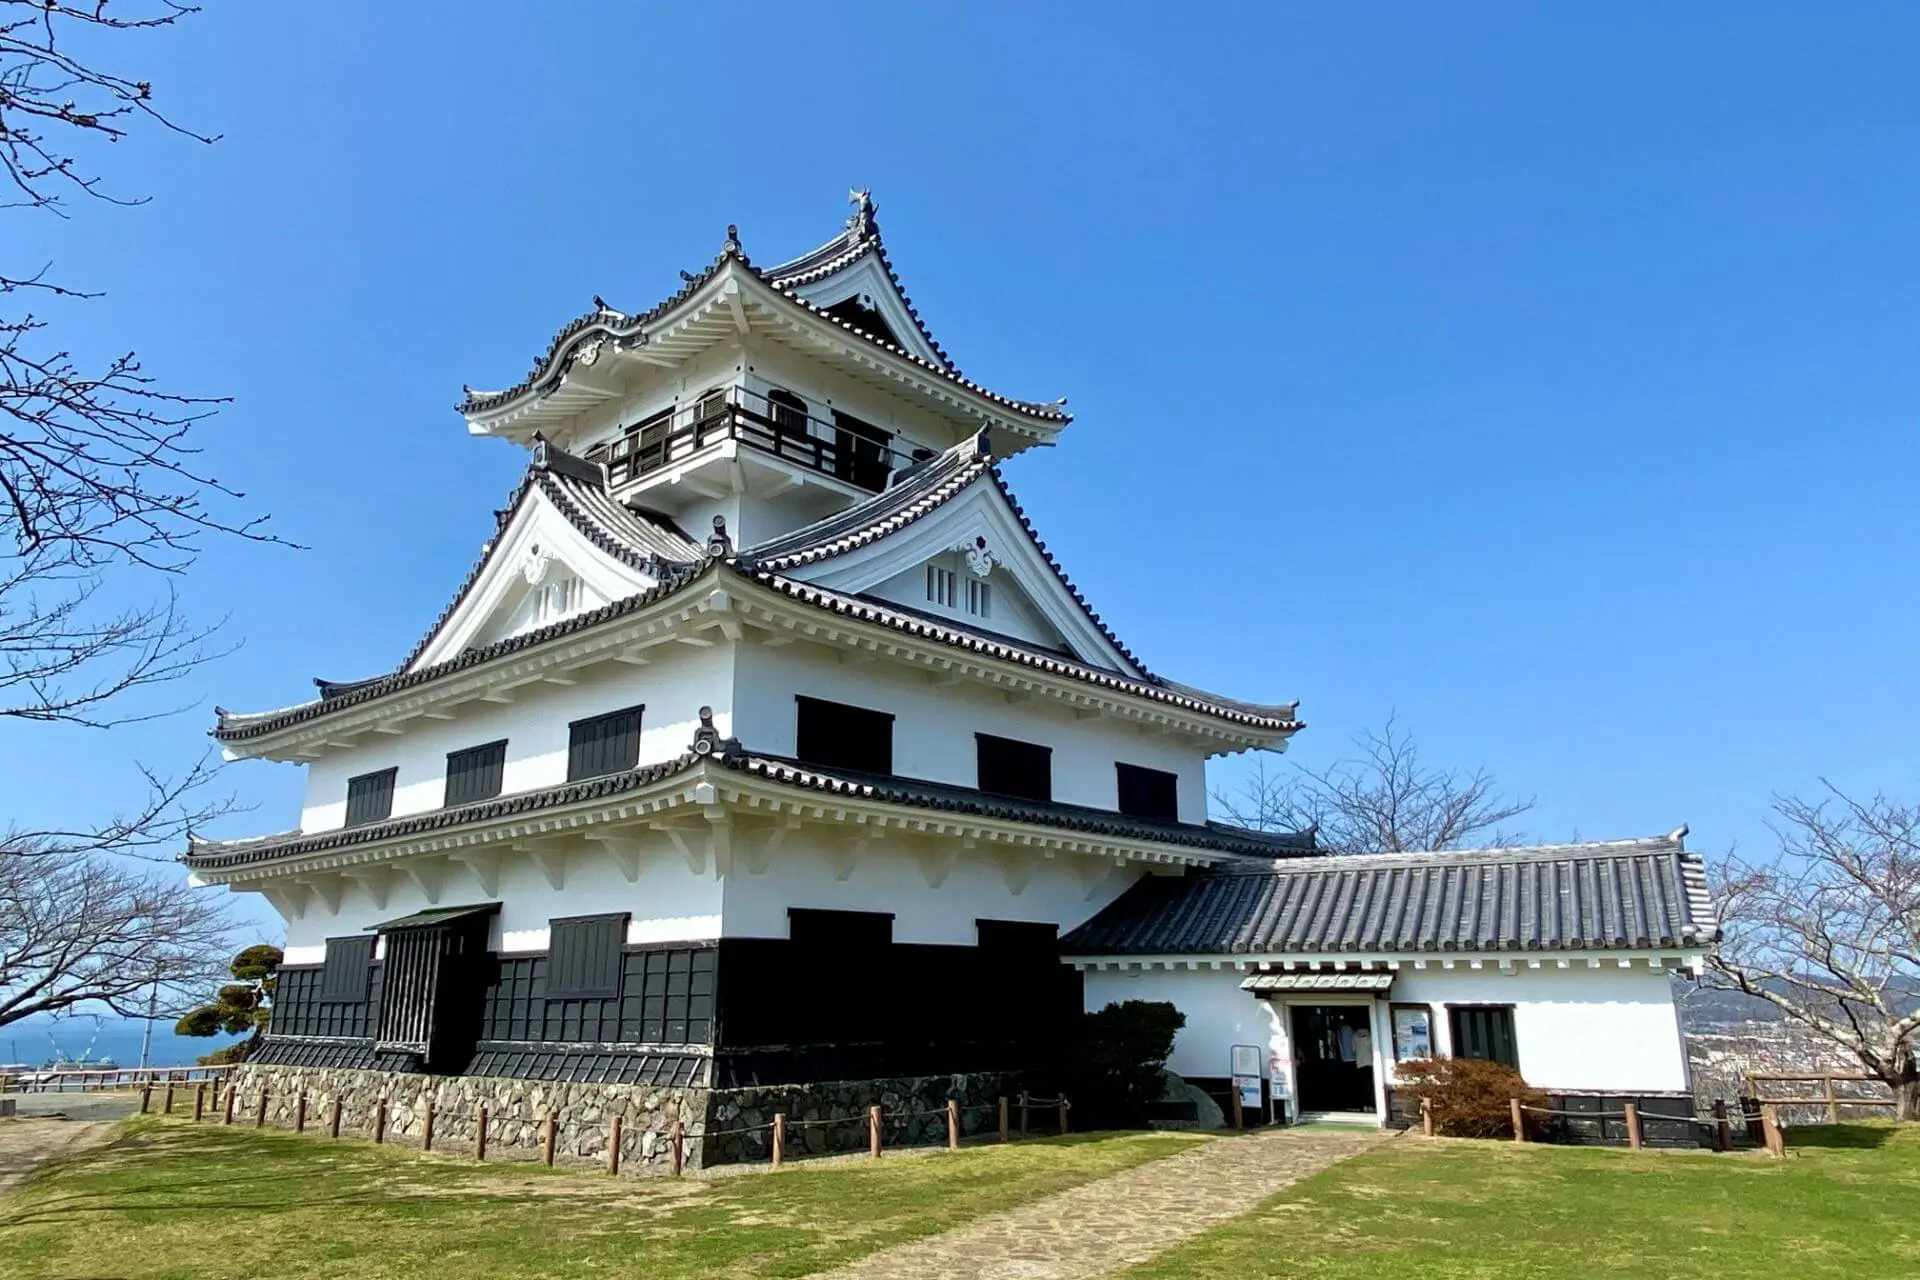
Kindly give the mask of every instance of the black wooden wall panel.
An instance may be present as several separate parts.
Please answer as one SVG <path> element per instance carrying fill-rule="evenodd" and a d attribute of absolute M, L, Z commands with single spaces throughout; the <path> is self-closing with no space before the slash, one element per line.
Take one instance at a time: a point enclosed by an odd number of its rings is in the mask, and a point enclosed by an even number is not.
<path fill-rule="evenodd" d="M 385 821 L 391 813 L 398 767 L 349 778 L 344 825 L 353 826 Z"/>
<path fill-rule="evenodd" d="M 318 999 L 326 1002 L 363 1003 L 367 997 L 369 977 L 376 941 L 372 934 L 327 939 L 325 943 L 326 952 Z"/>
<path fill-rule="evenodd" d="M 448 807 L 476 802 L 497 797 L 502 791 L 507 740 L 500 740 L 448 754 L 444 805 Z"/>
<path fill-rule="evenodd" d="M 622 950 L 629 916 L 624 913 L 550 920 L 550 942 L 549 999 L 573 1000 L 614 998 L 620 994 L 622 975 Z"/>
<path fill-rule="evenodd" d="M 644 708 L 637 706 L 570 723 L 570 738 L 568 780 L 574 781 L 628 771 L 637 766 L 640 743 L 641 719 Z"/>

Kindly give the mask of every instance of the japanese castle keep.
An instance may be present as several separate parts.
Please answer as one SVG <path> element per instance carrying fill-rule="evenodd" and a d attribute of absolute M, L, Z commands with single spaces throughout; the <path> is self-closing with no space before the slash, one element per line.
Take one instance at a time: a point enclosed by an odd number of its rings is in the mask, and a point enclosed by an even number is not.
<path fill-rule="evenodd" d="M 1058 439 L 1071 421 L 1061 402 L 1011 399 L 961 375 L 903 291 L 864 192 L 841 233 L 781 266 L 756 266 L 731 227 L 718 256 L 657 306 L 630 314 L 603 303 L 559 331 L 522 382 L 461 403 L 468 430 L 523 446 L 528 468 L 451 602 L 395 670 L 364 680 L 319 682 L 317 699 L 264 713 L 219 711 L 214 734 L 229 756 L 304 764 L 307 796 L 295 831 L 192 845 L 184 860 L 198 881 L 263 895 L 286 921 L 286 953 L 271 1032 L 242 1074 L 242 1090 L 269 1087 L 278 1119 L 301 1090 L 390 1103 L 395 1130 L 415 1133 L 430 1098 L 450 1139 L 484 1101 L 508 1126 L 544 1112 L 625 1117 L 632 1163 L 659 1160 L 664 1116 L 679 1119 L 694 1161 L 737 1158 L 772 1109 L 858 1112 L 886 1098 L 904 1112 L 986 1101 L 1054 1054 L 1078 1010 L 1130 998 L 1171 1000 L 1188 1016 L 1170 1067 L 1223 1099 L 1231 1079 L 1262 1119 L 1325 1113 L 1392 1121 L 1394 1062 L 1435 1052 L 1500 1057 L 1563 1098 L 1684 1094 L 1689 1083 L 1667 974 L 1698 966 L 1717 935 L 1698 860 L 1675 834 L 1616 843 L 1367 857 L 1318 854 L 1309 835 L 1260 834 L 1208 821 L 1204 765 L 1215 755 L 1282 747 L 1301 726 L 1293 704 L 1252 704 L 1182 685 L 1147 668 L 1078 593 L 1001 478 L 999 460 Z"/>

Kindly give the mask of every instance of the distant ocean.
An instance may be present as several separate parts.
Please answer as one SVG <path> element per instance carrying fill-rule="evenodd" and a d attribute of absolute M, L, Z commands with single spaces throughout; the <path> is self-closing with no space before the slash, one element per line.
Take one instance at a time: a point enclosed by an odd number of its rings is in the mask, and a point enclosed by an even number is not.
<path fill-rule="evenodd" d="M 110 1057 L 120 1068 L 139 1065 L 145 1021 L 87 1015 L 55 1019 L 38 1015 L 0 1026 L 0 1062 L 39 1065 L 56 1056 L 94 1060 Z M 190 1038 L 174 1035 L 172 1018 L 160 1018 L 154 1022 L 149 1064 L 155 1066 L 191 1066 L 200 1057 L 233 1042 L 235 1037 Z"/>

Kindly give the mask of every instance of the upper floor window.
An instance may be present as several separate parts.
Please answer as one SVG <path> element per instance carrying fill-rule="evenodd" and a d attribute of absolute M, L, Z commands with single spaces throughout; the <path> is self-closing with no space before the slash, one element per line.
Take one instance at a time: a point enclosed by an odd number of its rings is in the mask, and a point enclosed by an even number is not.
<path fill-rule="evenodd" d="M 971 577 L 962 580 L 954 570 L 931 564 L 927 566 L 927 598 L 930 603 L 985 618 L 992 616 L 990 583 Z"/>
<path fill-rule="evenodd" d="M 834 474 L 860 487 L 877 491 L 885 488 L 892 468 L 892 433 L 883 428 L 836 409 L 834 413 L 835 433 Z"/>
<path fill-rule="evenodd" d="M 893 715 L 864 708 L 798 695 L 795 756 L 805 763 L 874 774 L 892 774 Z"/>
<path fill-rule="evenodd" d="M 447 754 L 446 784 L 444 804 L 448 807 L 494 798 L 502 792 L 506 739 Z"/>
<path fill-rule="evenodd" d="M 1042 802 L 1051 801 L 1051 748 L 1035 744 L 980 733 L 976 734 L 978 775 L 978 786 L 981 791 Z"/>
<path fill-rule="evenodd" d="M 345 825 L 354 826 L 384 821 L 391 813 L 398 767 L 353 777 L 348 780 Z"/>
<path fill-rule="evenodd" d="M 623 965 L 623 948 L 629 916 L 625 913 L 617 913 L 550 920 L 547 994 L 548 999 L 608 999 L 620 996 Z"/>
<path fill-rule="evenodd" d="M 808 435 L 808 411 L 806 403 L 797 395 L 784 389 L 772 389 L 766 395 L 769 417 L 776 433 L 789 436 L 802 437 Z"/>
<path fill-rule="evenodd" d="M 568 782 L 628 771 L 636 767 L 638 762 L 642 707 L 638 706 L 570 723 Z"/>
<path fill-rule="evenodd" d="M 1125 763 L 1116 763 L 1119 812 L 1132 816 L 1170 821 L 1178 821 L 1178 776 L 1173 773 Z"/>

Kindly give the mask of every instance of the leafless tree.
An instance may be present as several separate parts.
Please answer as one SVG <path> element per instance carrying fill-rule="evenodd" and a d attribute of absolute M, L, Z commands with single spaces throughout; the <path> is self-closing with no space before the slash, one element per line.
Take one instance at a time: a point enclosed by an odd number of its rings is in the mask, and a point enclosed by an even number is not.
<path fill-rule="evenodd" d="M 220 898 L 189 886 L 173 875 L 82 854 L 49 850 L 41 857 L 0 856 L 0 1026 L 36 1014 L 60 1014 L 82 1006 L 103 1005 L 124 1016 L 144 1015 L 150 992 L 158 988 L 161 1008 L 175 1014 L 194 1003 L 224 971 L 228 955 L 228 922 Z"/>
<path fill-rule="evenodd" d="M 1412 736 L 1391 717 L 1380 731 L 1365 730 L 1353 739 L 1357 754 L 1317 769 L 1290 761 L 1271 769 L 1264 758 L 1237 791 L 1215 790 L 1213 807 L 1229 822 L 1263 831 L 1315 831 L 1320 847 L 1334 853 L 1370 853 L 1510 846 L 1520 840 L 1503 825 L 1534 807 L 1533 798 L 1506 798 L 1488 773 L 1426 765 Z"/>
<path fill-rule="evenodd" d="M 1725 938 L 1709 965 L 1710 982 L 1767 1001 L 1789 1018 L 1839 1046 L 1894 1091 L 1899 1119 L 1920 1119 L 1920 852 L 1920 809 L 1879 795 L 1861 801 L 1825 783 L 1826 794 L 1814 802 L 1794 797 L 1776 798 L 1771 825 L 1779 846 L 1771 858 L 1751 863 L 1731 853 L 1714 867 L 1714 887 Z"/>
<path fill-rule="evenodd" d="M 77 356 L 57 339 L 51 320 L 95 294 L 54 280 L 46 263 L 19 263 L 0 250 L 0 720 L 106 727 L 174 710 L 138 694 L 180 679 L 210 656 L 211 629 L 183 617 L 169 578 L 189 567 L 207 534 L 275 542 L 261 518 L 225 514 L 239 494 L 211 473 L 190 433 L 221 401 L 162 390 L 132 353 L 95 362 Z M 198 10 L 166 0 L 78 3 L 55 0 L 0 0 L 0 208 L 19 216 L 68 216 L 75 195 L 122 207 L 145 201 L 110 189 L 91 163 L 102 147 L 148 132 L 214 142 L 174 121 L 157 105 L 151 85 L 108 65 Z M 12 830 L 0 854 L 144 850 L 178 842 L 187 827 L 219 816 L 221 805 L 200 802 L 209 767 L 205 761 L 178 777 L 146 773 L 151 793 L 141 808 L 82 832 Z M 156 590 L 144 603 L 123 588 L 143 581 Z"/>

